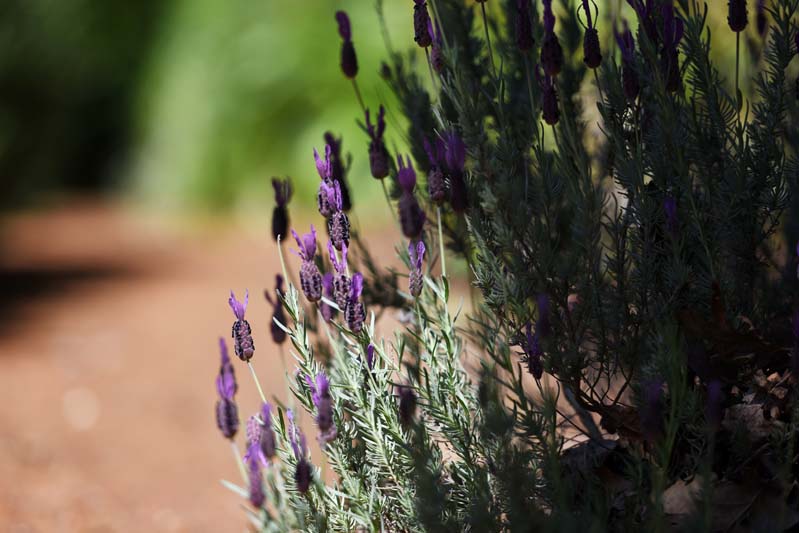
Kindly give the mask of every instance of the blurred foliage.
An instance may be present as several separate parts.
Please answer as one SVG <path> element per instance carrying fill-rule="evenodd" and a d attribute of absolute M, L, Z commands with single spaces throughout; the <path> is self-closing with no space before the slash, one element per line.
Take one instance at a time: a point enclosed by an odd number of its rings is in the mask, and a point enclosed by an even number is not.
<path fill-rule="evenodd" d="M 355 199 L 368 216 L 379 208 L 380 188 L 372 185 L 366 157 L 367 140 L 352 117 L 361 115 L 350 84 L 339 71 L 339 41 L 332 13 L 339 8 L 349 11 L 360 67 L 358 81 L 368 107 L 392 103 L 393 97 L 377 74 L 386 52 L 373 1 L 305 0 L 301 3 L 198 0 L 5 0 L 0 3 L 0 177 L 5 185 L 2 206 L 37 199 L 58 188 L 105 189 L 124 181 L 123 190 L 150 204 L 171 207 L 228 208 L 238 204 L 256 209 L 271 201 L 270 176 L 293 176 L 300 198 L 316 188 L 318 179 L 311 159 L 311 147 L 321 147 L 323 133 L 329 130 L 344 137 L 344 153 L 353 153 L 352 181 Z M 722 46 L 713 45 L 715 60 L 725 72 L 734 60 L 734 45 L 729 32 L 715 31 L 725 25 L 725 2 L 711 2 L 709 25 L 715 40 L 725 39 Z M 395 42 L 405 42 L 412 33 L 412 0 L 388 0 L 385 7 L 389 33 Z M 388 115 L 388 148 L 405 150 L 396 116 Z M 625 17 L 635 19 L 623 0 L 598 1 L 606 14 L 623 5 Z M 743 43 L 753 55 L 760 53 L 753 38 Z"/>
<path fill-rule="evenodd" d="M 0 174 L 4 187 L 1 204 L 6 206 L 41 194 L 57 185 L 83 188 L 100 186 L 114 175 L 120 156 L 130 141 L 131 105 L 136 95 L 136 87 L 150 43 L 157 32 L 161 11 L 170 3 L 162 0 L 138 0 L 134 2 L 109 2 L 101 0 L 3 0 L 0 4 Z"/>
<path fill-rule="evenodd" d="M 336 9 L 346 9 L 350 15 L 360 68 L 357 80 L 367 105 L 375 110 L 389 95 L 378 75 L 384 47 L 373 2 L 306 1 L 300 9 L 296 3 L 235 1 L 223 3 L 212 0 L 179 0 L 165 29 L 144 84 L 140 121 L 142 146 L 134 174 L 139 193 L 164 204 L 221 207 L 248 200 L 260 206 L 271 196 L 270 176 L 291 175 L 300 198 L 316 190 L 319 181 L 312 158 L 312 147 L 322 148 L 325 130 L 344 137 L 343 151 L 355 153 L 351 178 L 355 202 L 364 202 L 364 194 L 377 195 L 381 189 L 372 187 L 365 194 L 363 185 L 372 181 L 365 156 L 368 140 L 352 118 L 361 115 L 351 84 L 339 71 L 340 40 L 333 14 Z M 404 3 L 394 2 L 387 18 L 395 23 L 391 32 L 410 34 L 411 12 Z M 389 140 L 393 130 L 389 116 Z"/>

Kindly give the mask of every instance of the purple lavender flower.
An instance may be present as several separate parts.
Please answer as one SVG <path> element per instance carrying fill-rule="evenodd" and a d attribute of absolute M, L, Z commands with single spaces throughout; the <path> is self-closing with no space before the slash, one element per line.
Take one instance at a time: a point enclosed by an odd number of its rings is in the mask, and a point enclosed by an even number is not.
<path fill-rule="evenodd" d="M 651 43 L 657 45 L 659 41 L 658 31 L 655 22 L 655 14 L 656 0 L 627 0 L 627 3 L 635 10 L 641 25 L 643 25 L 644 31 Z"/>
<path fill-rule="evenodd" d="M 559 116 L 558 97 L 553 77 L 544 71 L 542 75 L 538 67 L 536 70 L 536 78 L 542 90 L 542 116 L 547 124 L 553 126 L 559 122 Z"/>
<path fill-rule="evenodd" d="M 757 0 L 756 9 L 756 24 L 758 33 L 761 38 L 764 37 L 767 29 L 767 19 L 765 11 L 765 0 Z"/>
<path fill-rule="evenodd" d="M 528 321 L 525 328 L 525 343 L 523 347 L 526 356 L 526 360 L 528 368 L 528 372 L 537 380 L 541 379 L 543 375 L 543 365 L 542 363 L 543 351 L 540 345 L 539 336 L 539 332 L 532 333 L 532 324 Z"/>
<path fill-rule="evenodd" d="M 547 338 L 551 333 L 550 303 L 549 298 L 545 293 L 541 293 L 536 298 L 538 313 L 538 319 L 536 323 L 536 330 L 543 338 Z"/>
<path fill-rule="evenodd" d="M 351 288 L 349 298 L 344 309 L 345 320 L 349 329 L 356 334 L 360 332 L 365 318 L 365 309 L 360 299 L 363 289 L 363 275 L 358 272 L 353 275 L 351 282 Z"/>
<path fill-rule="evenodd" d="M 583 47 L 584 51 L 584 62 L 589 69 L 596 69 L 601 63 L 602 57 L 599 39 L 598 32 L 594 25 L 591 14 L 589 0 L 582 0 L 582 5 L 586 18 L 587 25 L 584 37 Z M 598 15 L 598 7 L 597 9 L 597 17 Z"/>
<path fill-rule="evenodd" d="M 311 232 L 303 235 L 302 241 L 296 231 L 292 229 L 292 233 L 299 247 L 298 251 L 291 250 L 302 259 L 302 263 L 300 271 L 300 282 L 301 288 L 307 299 L 311 302 L 316 302 L 320 300 L 322 291 L 322 277 L 320 272 L 314 261 L 316 250 L 316 232 L 314 226 L 311 224 Z"/>
<path fill-rule="evenodd" d="M 544 8 L 544 38 L 541 50 L 540 62 L 545 72 L 550 76 L 557 76 L 560 72 L 564 63 L 564 58 L 563 51 L 557 36 L 554 32 L 555 18 L 552 8 L 552 0 L 543 0 Z"/>
<path fill-rule="evenodd" d="M 414 0 L 414 14 L 413 18 L 414 28 L 414 40 L 421 48 L 426 48 L 432 44 L 432 39 L 428 30 L 428 26 L 430 23 L 430 17 L 427 8 L 426 0 Z"/>
<path fill-rule="evenodd" d="M 248 322 L 244 317 L 248 303 L 248 291 L 245 292 L 245 297 L 243 303 L 237 300 L 232 290 L 231 290 L 228 303 L 237 319 L 232 326 L 232 337 L 234 340 L 234 350 L 237 356 L 243 361 L 248 362 L 252 357 L 254 353 L 254 343 L 251 334 L 251 328 Z"/>
<path fill-rule="evenodd" d="M 457 213 L 461 213 L 465 211 L 468 206 L 468 193 L 465 181 L 464 174 L 466 155 L 466 146 L 460 137 L 453 131 L 445 135 L 444 143 L 445 145 L 445 158 L 448 169 L 450 181 L 450 203 L 453 209 Z"/>
<path fill-rule="evenodd" d="M 338 24 L 338 30 L 339 34 L 343 40 L 341 51 L 341 67 L 342 71 L 347 78 L 352 79 L 356 77 L 358 70 L 357 58 L 352 40 L 350 20 L 347 14 L 343 11 L 337 11 L 335 17 Z"/>
<path fill-rule="evenodd" d="M 246 424 L 246 436 L 247 448 L 243 459 L 247 464 L 253 457 L 257 458 L 265 467 L 267 465 L 267 461 L 260 448 L 260 443 L 263 431 L 263 426 L 260 419 L 257 415 L 252 415 L 248 420 Z"/>
<path fill-rule="evenodd" d="M 276 442 L 276 438 L 273 426 L 272 413 L 271 415 L 272 407 L 268 402 L 264 402 L 262 406 L 261 421 L 261 429 L 259 442 L 259 446 L 262 454 L 269 460 L 273 459 L 276 455 L 277 446 Z"/>
<path fill-rule="evenodd" d="M 639 417 L 642 431 L 646 438 L 651 441 L 655 441 L 661 438 L 663 434 L 663 382 L 659 380 L 649 380 L 643 384 L 641 393 L 642 399 L 639 411 Z"/>
<path fill-rule="evenodd" d="M 370 118 L 370 113 L 368 109 L 365 112 L 366 131 L 370 138 L 369 151 L 369 156 L 370 170 L 373 177 L 377 179 L 384 179 L 389 173 L 389 155 L 384 143 L 383 138 L 386 126 L 385 119 L 385 109 L 381 104 L 378 114 L 376 124 L 372 124 Z"/>
<path fill-rule="evenodd" d="M 324 274 L 322 279 L 323 295 L 328 300 L 334 301 L 334 275 L 329 272 Z M 336 311 L 334 307 L 320 300 L 320 311 L 324 320 L 329 323 L 334 318 Z"/>
<path fill-rule="evenodd" d="M 737 33 L 743 31 L 746 27 L 748 23 L 747 3 L 746 0 L 728 0 L 728 15 L 727 20 L 731 30 Z"/>
<path fill-rule="evenodd" d="M 234 370 L 228 354 L 224 339 L 220 338 L 219 341 L 221 360 L 220 370 L 216 380 L 216 386 L 219 397 L 216 406 L 216 418 L 217 426 L 225 438 L 231 439 L 236 435 L 239 424 L 239 420 L 237 406 L 234 400 L 234 396 L 237 391 L 237 385 Z"/>
<path fill-rule="evenodd" d="M 329 257 L 335 273 L 332 277 L 332 283 L 334 300 L 340 309 L 345 309 L 351 290 L 351 281 L 347 273 L 347 246 L 343 247 L 341 253 L 341 261 L 338 261 L 336 253 L 332 245 L 329 241 L 328 246 Z"/>
<path fill-rule="evenodd" d="M 432 41 L 431 46 L 430 59 L 431 65 L 434 71 L 440 74 L 444 69 L 446 62 L 443 51 L 443 38 L 440 26 L 437 20 L 436 20 L 434 28 L 432 22 L 429 23 L 428 30 Z"/>
<path fill-rule="evenodd" d="M 677 18 L 674 13 L 674 7 L 671 0 L 662 4 L 663 34 L 663 46 L 661 50 L 661 69 L 665 82 L 666 90 L 670 92 L 674 92 L 680 89 L 682 82 L 680 75 L 680 68 L 678 56 L 678 46 L 683 36 L 684 30 L 684 25 L 682 19 Z"/>
<path fill-rule="evenodd" d="M 220 357 L 220 368 L 216 383 L 218 392 L 220 397 L 232 399 L 238 390 L 238 386 L 236 381 L 234 368 L 232 362 L 229 357 L 228 350 L 224 340 L 221 336 L 219 339 Z"/>
<path fill-rule="evenodd" d="M 516 44 L 518 49 L 523 53 L 529 52 L 533 47 L 535 43 L 533 35 L 530 4 L 530 0 L 516 0 L 516 9 L 515 30 Z"/>
<path fill-rule="evenodd" d="M 404 163 L 402 156 L 399 154 L 397 158 L 398 168 L 398 173 L 397 177 L 399 184 L 403 191 L 398 204 L 400 224 L 404 235 L 411 239 L 418 238 L 421 234 L 426 219 L 425 215 L 413 193 L 416 182 L 416 174 L 411 161 L 407 156 Z"/>
<path fill-rule="evenodd" d="M 614 27 L 615 37 L 621 51 L 622 59 L 622 84 L 625 95 L 629 102 L 634 102 L 638 95 L 640 90 L 637 72 L 635 66 L 635 43 L 632 33 L 629 28 L 627 21 L 622 19 L 623 29 L 620 35 Z"/>
<path fill-rule="evenodd" d="M 268 290 L 263 291 L 265 298 L 269 304 L 273 306 L 272 320 L 270 322 L 270 331 L 273 341 L 277 344 L 281 344 L 285 341 L 287 337 L 286 333 L 275 321 L 285 325 L 287 323 L 284 309 L 281 301 L 280 296 L 283 291 L 283 276 L 277 273 L 275 284 L 275 299 L 272 298 Z"/>
<path fill-rule="evenodd" d="M 406 427 L 410 426 L 413 421 L 415 415 L 417 404 L 417 397 L 412 387 L 408 386 L 399 386 L 399 401 L 398 412 L 400 421 L 403 426 Z"/>
<path fill-rule="evenodd" d="M 288 436 L 297 462 L 295 472 L 295 484 L 298 491 L 303 494 L 307 492 L 313 479 L 313 469 L 307 459 L 308 453 L 306 440 L 304 435 L 297 425 L 292 410 L 287 410 L 287 417 L 289 421 Z"/>
<path fill-rule="evenodd" d="M 336 193 L 333 179 L 332 178 L 332 161 L 331 161 L 332 147 L 328 143 L 325 147 L 325 159 L 321 158 L 316 150 L 313 150 L 316 166 L 319 174 L 322 179 L 319 188 L 317 196 L 317 204 L 320 214 L 327 219 L 336 211 Z"/>
<path fill-rule="evenodd" d="M 429 143 L 425 138 L 424 143 L 424 147 L 431 165 L 427 180 L 430 198 L 433 203 L 440 206 L 446 201 L 448 191 L 443 169 L 445 166 L 445 154 L 446 148 L 442 139 L 436 138 L 433 144 Z"/>
<path fill-rule="evenodd" d="M 664 199 L 663 206 L 666 218 L 666 228 L 673 236 L 677 235 L 679 227 L 677 215 L 677 205 L 674 196 L 669 195 Z"/>
<path fill-rule="evenodd" d="M 331 242 L 336 249 L 340 250 L 349 244 L 350 234 L 350 223 L 347 214 L 342 210 L 343 206 L 339 183 L 334 181 L 333 186 L 333 197 L 335 210 L 327 220 L 327 227 Z"/>
<path fill-rule="evenodd" d="M 324 373 L 321 372 L 316 375 L 315 381 L 306 375 L 305 379 L 311 391 L 313 404 L 317 408 L 316 422 L 320 432 L 317 439 L 323 449 L 325 444 L 335 439 L 337 435 L 337 429 L 333 417 L 333 402 L 330 393 L 330 388 L 328 379 Z"/>
<path fill-rule="evenodd" d="M 326 132 L 324 136 L 325 144 L 331 147 L 330 163 L 331 175 L 332 180 L 339 183 L 341 192 L 342 202 L 342 208 L 345 212 L 349 212 L 352 206 L 350 193 L 346 179 L 341 151 L 342 147 L 342 137 L 335 138 L 331 132 Z"/>
<path fill-rule="evenodd" d="M 249 484 L 249 500 L 253 507 L 260 509 L 264 505 L 265 499 L 265 493 L 263 487 L 263 481 L 261 468 L 262 464 L 258 456 L 259 451 L 257 443 L 254 443 L 248 451 L 248 460 L 247 460 Z"/>
<path fill-rule="evenodd" d="M 425 251 L 425 245 L 421 240 L 417 242 L 415 248 L 412 241 L 409 243 L 408 250 L 411 267 L 409 274 L 409 291 L 414 297 L 418 297 L 422 290 L 423 286 L 423 281 L 422 264 Z"/>
<path fill-rule="evenodd" d="M 287 209 L 287 205 L 292 195 L 292 188 L 289 179 L 281 180 L 277 178 L 272 178 L 272 183 L 275 194 L 275 206 L 273 212 L 271 229 L 274 240 L 277 241 L 279 237 L 286 237 L 289 223 L 289 218 Z"/>
<path fill-rule="evenodd" d="M 714 379 L 708 383 L 707 387 L 706 404 L 706 419 L 709 427 L 713 430 L 717 429 L 722 419 L 722 410 L 724 398 L 724 395 L 722 391 L 722 383 L 718 380 Z"/>
<path fill-rule="evenodd" d="M 367 366 L 370 371 L 374 368 L 375 356 L 374 358 L 375 346 L 371 343 L 367 345 L 366 352 L 366 360 Z"/>

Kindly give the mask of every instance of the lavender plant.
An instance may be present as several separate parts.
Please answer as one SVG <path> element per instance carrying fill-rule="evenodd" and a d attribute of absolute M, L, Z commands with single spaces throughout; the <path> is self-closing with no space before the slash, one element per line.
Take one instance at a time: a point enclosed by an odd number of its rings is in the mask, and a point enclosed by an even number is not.
<path fill-rule="evenodd" d="M 387 45 L 389 60 L 381 69 L 408 127 L 386 123 L 383 104 L 373 125 L 355 80 L 358 70 L 349 17 L 337 12 L 343 74 L 350 79 L 365 117 L 366 149 L 372 176 L 391 184 L 405 264 L 408 290 L 399 287 L 398 274 L 377 266 L 346 214 L 342 198 L 343 166 L 334 180 L 341 147 L 329 141 L 323 158 L 313 151 L 321 182 L 316 205 L 327 222 L 329 262 L 322 259 L 314 227 L 298 241 L 300 291 L 279 279 L 271 332 L 276 343 L 288 338 L 294 369 L 288 376 L 292 407 L 269 404 L 253 372 L 263 405 L 247 424 L 247 454 L 239 460 L 244 484 L 224 483 L 249 501 L 252 526 L 264 531 L 472 531 L 789 530 L 799 524 L 797 371 L 799 367 L 797 153 L 799 138 L 790 122 L 799 115 L 794 86 L 799 0 L 758 1 L 750 29 L 746 2 L 729 0 L 727 23 L 737 42 L 734 79 L 713 64 L 707 5 L 694 0 L 626 0 L 632 23 L 588 0 L 543 0 L 502 1 L 415 0 L 407 9 L 427 66 L 418 66 L 420 50 L 402 54 Z M 223 346 L 216 420 L 224 436 L 233 442 L 238 425 L 233 368 Z M 478 295 L 467 317 L 451 295 L 445 252 L 465 264 Z M 243 305 L 231 297 L 235 353 L 249 364 L 255 350 Z M 384 309 L 398 309 L 405 322 L 390 336 L 380 336 L 378 318 Z M 313 458 L 298 420 L 304 414 L 314 421 L 322 456 Z M 392 127 L 412 155 L 390 157 L 383 135 Z M 753 50 L 750 80 L 740 76 L 741 35 Z"/>

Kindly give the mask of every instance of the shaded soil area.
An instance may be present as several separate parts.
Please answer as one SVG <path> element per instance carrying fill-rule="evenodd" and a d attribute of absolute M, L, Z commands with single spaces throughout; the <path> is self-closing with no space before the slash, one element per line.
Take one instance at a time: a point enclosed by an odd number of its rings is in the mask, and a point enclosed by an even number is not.
<path fill-rule="evenodd" d="M 93 201 L 46 211 L 9 214 L 0 223 L 0 384 L 3 399 L 0 415 L 0 531 L 239 531 L 247 528 L 239 499 L 217 483 L 220 478 L 236 479 L 237 472 L 229 446 L 218 433 L 214 420 L 214 378 L 218 368 L 217 336 L 228 336 L 232 315 L 226 304 L 229 289 L 252 292 L 248 317 L 253 326 L 257 354 L 253 361 L 267 392 L 283 397 L 282 366 L 267 329 L 271 310 L 261 295 L 280 268 L 275 246 L 269 238 L 267 220 L 206 220 L 190 226 Z M 256 393 L 244 366 L 238 366 L 240 412 L 246 415 L 258 408 Z M 377 248 L 392 256 L 394 236 L 376 240 Z"/>

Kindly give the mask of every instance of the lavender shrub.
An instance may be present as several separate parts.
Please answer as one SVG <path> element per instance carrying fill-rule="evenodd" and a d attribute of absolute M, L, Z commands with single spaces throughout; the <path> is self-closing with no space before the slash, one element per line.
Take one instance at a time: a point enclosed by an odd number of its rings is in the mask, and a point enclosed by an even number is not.
<path fill-rule="evenodd" d="M 753 26 L 749 27 L 747 2 L 728 1 L 727 28 L 737 42 L 735 75 L 722 74 L 711 60 L 706 5 L 695 0 L 628 0 L 624 13 L 587 0 L 501 1 L 415 0 L 406 7 L 415 32 L 407 36 L 408 56 L 392 50 L 380 70 L 407 124 L 402 154 L 389 154 L 384 102 L 373 124 L 355 80 L 358 69 L 349 16 L 337 12 L 343 76 L 352 82 L 366 120 L 363 159 L 369 161 L 372 176 L 393 187 L 404 273 L 388 272 L 376 263 L 349 220 L 341 188 L 340 142 L 330 136 L 324 159 L 313 153 L 321 182 L 316 203 L 329 231 L 328 261 L 319 253 L 316 232 L 297 235 L 301 295 L 285 268 L 278 280 L 270 328 L 275 343 L 288 341 L 295 366 L 288 375 L 292 409 L 268 403 L 250 364 L 263 404 L 247 423 L 247 452 L 242 460 L 235 442 L 239 423 L 234 370 L 223 341 L 218 385 L 217 425 L 235 449 L 243 484 L 223 483 L 248 502 L 248 518 L 259 531 L 780 531 L 799 528 L 798 486 L 799 252 L 799 135 L 790 122 L 799 116 L 795 87 L 799 0 L 757 1 Z M 471 285 L 480 291 L 467 317 L 452 300 L 444 252 L 467 264 Z M 248 365 L 255 349 L 243 304 L 232 295 L 234 351 Z M 406 324 L 387 338 L 378 335 L 377 315 L 393 307 Z M 323 457 L 312 457 L 298 419 L 313 419 Z M 290 189 L 277 187 L 281 226 Z M 585 107 L 596 102 L 600 124 L 590 124 Z M 746 80 L 738 67 L 749 57 L 755 57 Z"/>

